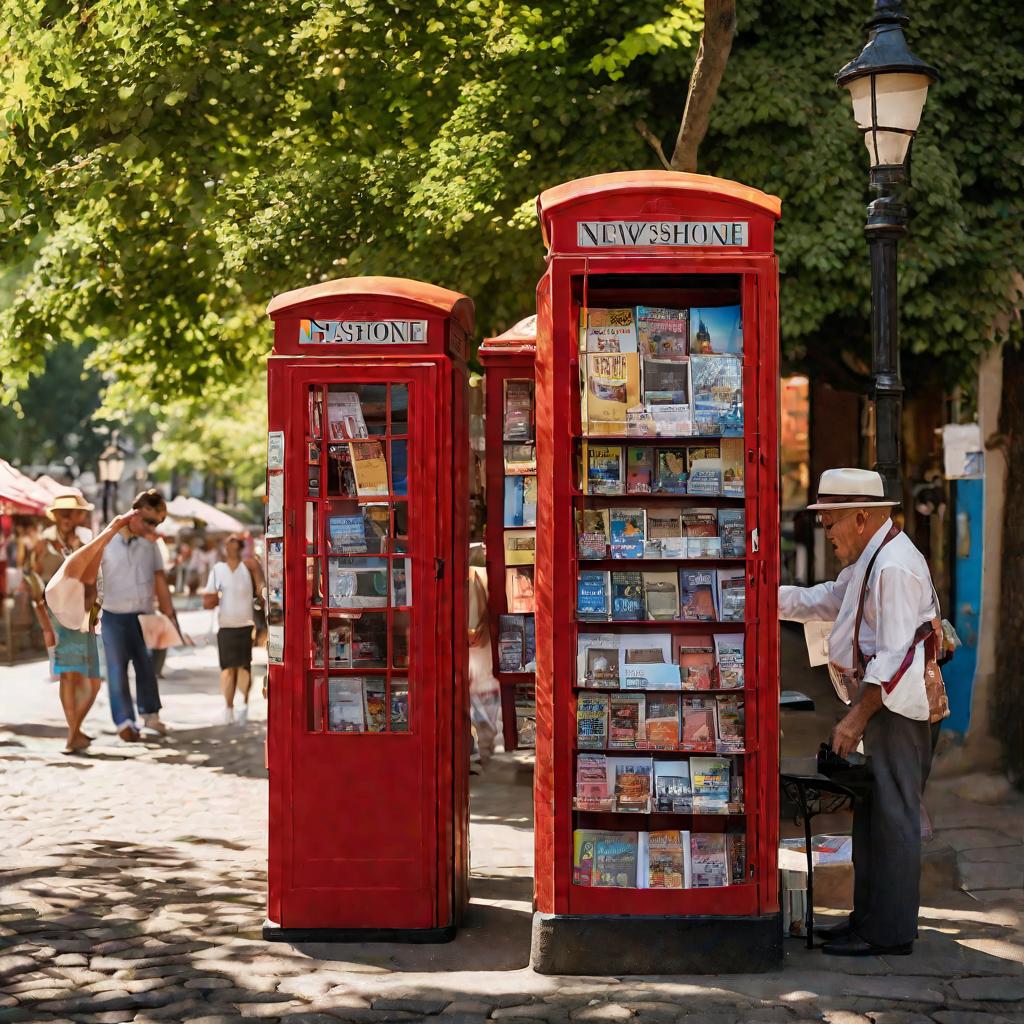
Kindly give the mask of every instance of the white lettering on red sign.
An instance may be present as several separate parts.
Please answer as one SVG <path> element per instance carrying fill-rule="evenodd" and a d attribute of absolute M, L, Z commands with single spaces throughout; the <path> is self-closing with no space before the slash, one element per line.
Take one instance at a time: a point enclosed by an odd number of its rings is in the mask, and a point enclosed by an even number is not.
<path fill-rule="evenodd" d="M 300 323 L 299 344 L 418 344 L 427 342 L 427 320 L 336 321 L 330 320 L 302 319 Z"/>
<path fill-rule="evenodd" d="M 748 223 L 744 221 L 687 222 L 679 221 L 588 221 L 577 223 L 578 245 L 582 248 L 626 247 L 630 248 L 663 247 L 742 247 L 748 245 Z"/>

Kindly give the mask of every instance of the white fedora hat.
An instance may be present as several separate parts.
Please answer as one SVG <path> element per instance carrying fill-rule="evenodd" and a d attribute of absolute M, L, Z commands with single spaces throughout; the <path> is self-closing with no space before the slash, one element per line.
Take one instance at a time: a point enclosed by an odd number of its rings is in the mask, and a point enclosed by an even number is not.
<path fill-rule="evenodd" d="M 890 507 L 900 504 L 896 501 L 885 499 L 884 484 L 881 476 L 878 472 L 854 468 L 836 468 L 824 471 L 820 477 L 816 503 L 808 505 L 808 510 L 818 511 L 857 507 Z"/>

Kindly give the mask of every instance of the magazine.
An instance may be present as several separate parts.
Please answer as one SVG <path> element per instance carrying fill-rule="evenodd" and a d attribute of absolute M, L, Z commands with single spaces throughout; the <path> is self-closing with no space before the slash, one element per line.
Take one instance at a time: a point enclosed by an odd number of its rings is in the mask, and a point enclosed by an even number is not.
<path fill-rule="evenodd" d="M 686 887 L 686 857 L 684 851 L 684 841 L 688 852 L 689 832 L 668 829 L 667 831 L 651 831 L 647 837 L 648 862 L 647 867 L 647 887 L 654 889 L 682 889 Z"/>
<path fill-rule="evenodd" d="M 654 783 L 655 787 L 654 808 L 658 813 L 692 813 L 692 794 L 690 778 L 690 765 L 688 760 L 664 760 L 654 759 Z"/>
<path fill-rule="evenodd" d="M 649 406 L 670 405 L 690 405 L 688 360 L 669 360 L 644 357 L 642 362 L 644 403 Z"/>
<path fill-rule="evenodd" d="M 714 700 L 709 698 L 682 697 L 682 738 L 681 743 L 683 751 L 702 753 L 716 753 L 716 737 Z"/>
<path fill-rule="evenodd" d="M 648 694 L 646 698 L 645 713 L 645 725 L 646 741 L 652 748 L 672 750 L 678 748 L 681 724 L 679 696 L 675 694 Z"/>
<path fill-rule="evenodd" d="M 646 608 L 646 618 L 653 620 L 678 620 L 680 612 L 679 602 L 678 575 L 674 570 L 667 572 L 647 572 L 643 573 L 644 596 Z"/>
<path fill-rule="evenodd" d="M 688 476 L 687 487 L 687 493 L 693 495 L 709 495 L 716 496 L 722 494 L 722 477 L 721 460 L 717 457 L 713 459 L 700 459 L 692 461 Z"/>
<path fill-rule="evenodd" d="M 387 607 L 387 563 L 380 559 L 328 558 L 328 606 L 332 608 L 366 609 Z"/>
<path fill-rule="evenodd" d="M 722 569 L 717 572 L 717 588 L 716 595 L 719 620 L 723 622 L 743 622 L 745 615 L 745 600 L 746 584 L 745 571 L 741 569 L 730 570 Z"/>
<path fill-rule="evenodd" d="M 743 497 L 745 493 L 744 483 L 743 437 L 723 437 L 720 444 L 720 454 L 722 473 L 722 492 L 725 496 L 736 497 Z"/>
<path fill-rule="evenodd" d="M 729 884 L 741 884 L 746 881 L 746 836 L 741 833 L 728 833 L 726 837 L 727 857 L 729 865 Z"/>
<path fill-rule="evenodd" d="M 536 529 L 507 529 L 504 533 L 504 541 L 505 561 L 506 565 L 521 565 L 534 564 L 536 560 Z"/>
<path fill-rule="evenodd" d="M 745 702 L 741 697 L 731 696 L 719 696 L 716 700 L 717 748 L 720 753 L 742 752 L 744 748 L 744 712 Z"/>
<path fill-rule="evenodd" d="M 631 307 L 609 309 L 599 308 L 581 309 L 580 316 L 581 352 L 592 353 L 638 352 L 638 343 L 635 316 Z"/>
<path fill-rule="evenodd" d="M 537 471 L 536 460 L 536 447 L 532 444 L 503 444 L 503 457 L 504 471 L 506 475 L 535 475 Z"/>
<path fill-rule="evenodd" d="M 381 676 L 365 677 L 363 681 L 364 714 L 367 732 L 387 732 L 387 703 L 385 679 Z"/>
<path fill-rule="evenodd" d="M 608 509 L 584 509 L 577 512 L 577 556 L 579 560 L 598 560 L 607 558 L 610 535 L 610 519 Z"/>
<path fill-rule="evenodd" d="M 397 608 L 413 606 L 412 593 L 412 561 L 409 557 L 392 559 L 391 564 L 392 596 L 391 594 L 392 605 Z"/>
<path fill-rule="evenodd" d="M 685 359 L 688 353 L 689 321 L 689 310 L 656 307 L 638 306 L 636 312 L 637 329 L 639 349 L 644 355 L 662 359 L 670 358 Z"/>
<path fill-rule="evenodd" d="M 729 880 L 729 866 L 725 846 L 725 835 L 721 833 L 695 833 L 691 834 L 691 888 L 719 887 L 727 885 Z"/>
<path fill-rule="evenodd" d="M 719 508 L 718 513 L 718 531 L 721 537 L 722 556 L 728 558 L 745 558 L 745 511 L 741 508 Z"/>
<path fill-rule="evenodd" d="M 636 743 L 645 735 L 645 698 L 643 694 L 625 693 L 612 693 L 609 698 L 609 714 L 608 747 L 612 749 L 636 749 Z"/>
<path fill-rule="evenodd" d="M 498 653 L 499 672 L 521 672 L 524 668 L 524 615 L 501 614 L 499 618 Z"/>
<path fill-rule="evenodd" d="M 718 686 L 724 689 L 740 689 L 744 687 L 744 637 L 742 633 L 734 634 L 714 634 L 715 659 L 718 667 Z"/>
<path fill-rule="evenodd" d="M 579 685 L 612 688 L 618 688 L 620 679 L 619 668 L 619 650 L 613 646 L 589 646 L 585 648 L 586 665 L 584 678 Z"/>
<path fill-rule="evenodd" d="M 696 325 L 692 334 L 691 351 L 700 354 L 718 354 L 741 355 L 743 351 L 743 342 L 741 308 L 738 304 L 729 306 L 690 308 L 690 324 Z"/>
<path fill-rule="evenodd" d="M 626 494 L 650 494 L 653 490 L 654 462 L 654 450 L 648 446 L 631 446 L 626 449 L 627 468 L 626 485 Z"/>
<path fill-rule="evenodd" d="M 530 684 L 519 683 L 515 685 L 514 700 L 516 720 L 516 735 L 517 745 L 521 748 L 533 748 L 536 744 L 536 708 L 535 687 Z"/>
<path fill-rule="evenodd" d="M 409 732 L 409 697 L 408 680 L 392 677 L 390 685 L 390 699 L 389 703 L 390 725 L 390 732 Z"/>
<path fill-rule="evenodd" d="M 612 559 L 640 559 L 644 557 L 645 545 L 645 513 L 643 508 L 612 508 L 609 513 L 610 525 L 610 554 Z"/>
<path fill-rule="evenodd" d="M 350 459 L 357 492 L 360 497 L 371 496 L 385 496 L 389 494 L 387 463 L 385 457 L 382 443 L 378 441 L 366 441 L 357 443 L 349 443 Z"/>
<path fill-rule="evenodd" d="M 679 665 L 683 689 L 699 691 L 712 689 L 715 684 L 715 651 L 711 643 L 704 642 L 707 638 L 681 635 L 675 638 L 678 642 L 675 656 Z"/>
<path fill-rule="evenodd" d="M 534 566 L 512 566 L 506 568 L 506 606 L 509 613 L 532 613 L 535 609 L 534 580 Z"/>
<path fill-rule="evenodd" d="M 603 754 L 579 752 L 576 759 L 576 802 L 588 809 L 613 809 L 613 800 L 609 785 L 607 757 Z"/>
<path fill-rule="evenodd" d="M 657 448 L 656 453 L 656 489 L 658 493 L 686 494 L 687 469 L 686 448 Z"/>
<path fill-rule="evenodd" d="M 362 514 L 355 515 L 330 516 L 327 520 L 328 543 L 330 554 L 358 554 L 367 553 L 367 543 L 364 522 Z"/>
<path fill-rule="evenodd" d="M 742 436 L 743 424 L 742 363 L 737 357 L 728 355 L 691 355 L 689 363 L 691 378 L 691 398 L 695 433 L 703 435 Z"/>
<path fill-rule="evenodd" d="M 587 432 L 592 436 L 603 434 L 618 434 L 623 435 L 627 433 L 627 411 L 637 405 L 640 399 L 640 375 L 639 356 L 634 352 L 618 353 L 588 353 L 586 357 L 586 410 Z"/>
<path fill-rule="evenodd" d="M 610 583 L 611 589 L 611 618 L 615 621 L 628 621 L 643 620 L 645 616 L 643 573 L 628 571 L 612 571 Z"/>
<path fill-rule="evenodd" d="M 683 621 L 714 621 L 716 617 L 716 600 L 717 572 L 713 569 L 688 570 L 683 568 L 680 572 L 680 616 Z"/>
<path fill-rule="evenodd" d="M 352 392 L 338 392 L 333 390 L 328 390 L 327 401 L 328 425 L 328 435 L 331 440 L 366 439 L 368 434 L 358 393 Z"/>
<path fill-rule="evenodd" d="M 363 686 L 363 680 L 359 677 L 348 677 L 344 678 L 330 677 L 328 681 L 328 730 L 332 732 L 365 732 Z"/>
<path fill-rule="evenodd" d="M 532 441 L 534 436 L 534 381 L 526 379 L 507 379 L 503 382 L 504 394 L 503 441 L 522 442 Z"/>
<path fill-rule="evenodd" d="M 577 584 L 577 617 L 583 620 L 600 620 L 609 618 L 611 610 L 611 585 L 609 572 L 598 570 L 584 570 L 579 573 Z"/>
<path fill-rule="evenodd" d="M 728 813 L 730 786 L 729 782 L 730 764 L 728 758 L 695 756 L 690 758 L 690 767 L 693 814 Z"/>
<path fill-rule="evenodd" d="M 601 693 L 581 693 L 577 695 L 576 708 L 577 734 L 577 749 L 604 749 L 608 746 L 609 734 L 609 696 Z"/>
<path fill-rule="evenodd" d="M 610 757 L 608 761 L 610 769 L 614 772 L 614 785 L 615 807 L 616 812 L 649 813 L 652 788 L 652 762 L 650 758 Z"/>
<path fill-rule="evenodd" d="M 619 495 L 624 493 L 623 450 L 621 446 L 599 445 L 583 441 L 584 479 L 584 493 L 591 494 Z"/>
<path fill-rule="evenodd" d="M 637 884 L 638 850 L 638 832 L 598 832 L 594 847 L 594 876 L 593 885 L 604 887 L 635 888 Z"/>

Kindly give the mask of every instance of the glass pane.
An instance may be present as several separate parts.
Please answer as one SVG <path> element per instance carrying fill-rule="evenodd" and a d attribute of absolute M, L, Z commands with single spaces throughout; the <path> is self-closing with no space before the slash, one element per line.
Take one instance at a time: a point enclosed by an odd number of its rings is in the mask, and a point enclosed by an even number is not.
<path fill-rule="evenodd" d="M 319 385 L 311 385 L 308 390 L 308 422 L 307 426 L 310 436 L 317 438 L 322 437 L 322 421 L 323 405 L 322 390 Z"/>
<path fill-rule="evenodd" d="M 310 665 L 315 668 L 323 669 L 325 665 L 324 650 L 324 642 L 321 615 L 311 615 L 308 619 L 308 642 L 307 651 Z"/>
<path fill-rule="evenodd" d="M 324 708 L 326 701 L 326 680 L 320 676 L 308 675 L 307 680 L 308 714 L 307 718 L 309 730 L 316 732 L 324 731 Z"/>
<path fill-rule="evenodd" d="M 352 668 L 352 642 L 353 624 L 351 619 L 337 616 L 330 616 L 328 620 L 327 649 L 328 667 L 333 669 L 338 668 Z"/>
<path fill-rule="evenodd" d="M 406 496 L 408 491 L 407 441 L 393 441 L 391 447 L 392 494 Z"/>
<path fill-rule="evenodd" d="M 357 493 L 352 464 L 350 449 L 348 444 L 334 444 L 328 446 L 327 455 L 327 496 L 355 497 Z"/>
<path fill-rule="evenodd" d="M 406 553 L 409 549 L 408 526 L 408 505 L 404 502 L 396 502 L 393 507 L 394 549 L 396 553 Z"/>
<path fill-rule="evenodd" d="M 332 440 L 364 438 L 368 436 L 383 435 L 386 431 L 386 384 L 337 384 L 328 386 L 327 413 L 328 437 Z"/>
<path fill-rule="evenodd" d="M 330 554 L 386 554 L 388 550 L 389 508 L 386 503 L 360 504 L 355 501 L 332 501 L 329 507 L 326 518 L 327 543 Z"/>
<path fill-rule="evenodd" d="M 363 678 L 363 688 L 365 727 L 367 732 L 385 732 L 387 728 L 387 707 L 386 680 L 384 676 L 368 676 Z"/>
<path fill-rule="evenodd" d="M 387 558 L 350 557 L 346 558 L 330 558 L 328 572 L 328 600 L 330 608 L 382 608 L 387 606 Z"/>
<path fill-rule="evenodd" d="M 390 720 L 389 724 L 391 732 L 409 732 L 409 688 L 408 679 L 401 677 L 392 677 L 390 687 Z"/>
<path fill-rule="evenodd" d="M 352 624 L 352 668 L 387 668 L 387 613 L 377 612 L 365 612 L 351 620 Z"/>
<path fill-rule="evenodd" d="M 391 565 L 391 579 L 392 583 L 391 602 L 394 607 L 408 607 L 413 605 L 411 558 L 393 559 Z"/>
<path fill-rule="evenodd" d="M 406 611 L 395 611 L 392 617 L 392 645 L 391 650 L 392 666 L 396 668 L 409 668 L 411 621 L 410 613 Z"/>
<path fill-rule="evenodd" d="M 408 434 L 408 386 L 404 384 L 391 384 L 391 434 Z"/>
<path fill-rule="evenodd" d="M 363 680 L 359 677 L 330 677 L 328 681 L 327 707 L 328 731 L 346 733 L 361 732 L 365 731 L 365 721 L 363 687 Z"/>
<path fill-rule="evenodd" d="M 323 590 L 322 581 L 322 568 L 320 560 L 316 558 L 306 558 L 306 602 L 311 607 L 321 607 Z"/>
<path fill-rule="evenodd" d="M 272 539 L 267 542 L 266 556 L 267 560 L 266 576 L 268 599 L 268 622 L 271 611 L 281 612 L 283 618 L 284 596 L 284 565 L 283 561 L 284 545 L 283 539 Z"/>
<path fill-rule="evenodd" d="M 316 534 L 315 521 L 316 503 L 312 502 L 305 502 L 305 552 L 308 556 L 316 553 Z"/>

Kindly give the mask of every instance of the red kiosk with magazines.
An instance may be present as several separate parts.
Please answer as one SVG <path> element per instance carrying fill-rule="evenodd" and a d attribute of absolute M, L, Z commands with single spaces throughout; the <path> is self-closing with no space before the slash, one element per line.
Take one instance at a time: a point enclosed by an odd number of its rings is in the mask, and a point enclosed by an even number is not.
<path fill-rule="evenodd" d="M 537 608 L 536 907 L 531 961 L 546 973 L 665 974 L 765 970 L 781 960 L 782 942 L 777 885 L 778 797 L 778 725 L 777 264 L 772 244 L 780 200 L 733 181 L 662 171 L 603 174 L 551 188 L 537 200 L 549 266 L 537 289 Z"/>
<path fill-rule="evenodd" d="M 537 497 L 534 370 L 536 315 L 530 315 L 497 337 L 484 339 L 477 352 L 478 358 L 485 370 L 486 547 L 489 615 L 493 671 L 501 686 L 504 749 L 511 750 L 534 748 L 536 736 L 534 586 Z"/>
<path fill-rule="evenodd" d="M 268 597 L 270 830 L 267 938 L 290 941 L 449 940 L 468 900 L 468 715 L 466 610 L 468 474 L 467 351 L 474 324 L 473 303 L 461 294 L 416 281 L 369 277 L 331 281 L 277 295 L 267 307 L 275 327 L 274 353 L 269 360 L 267 555 Z"/>

